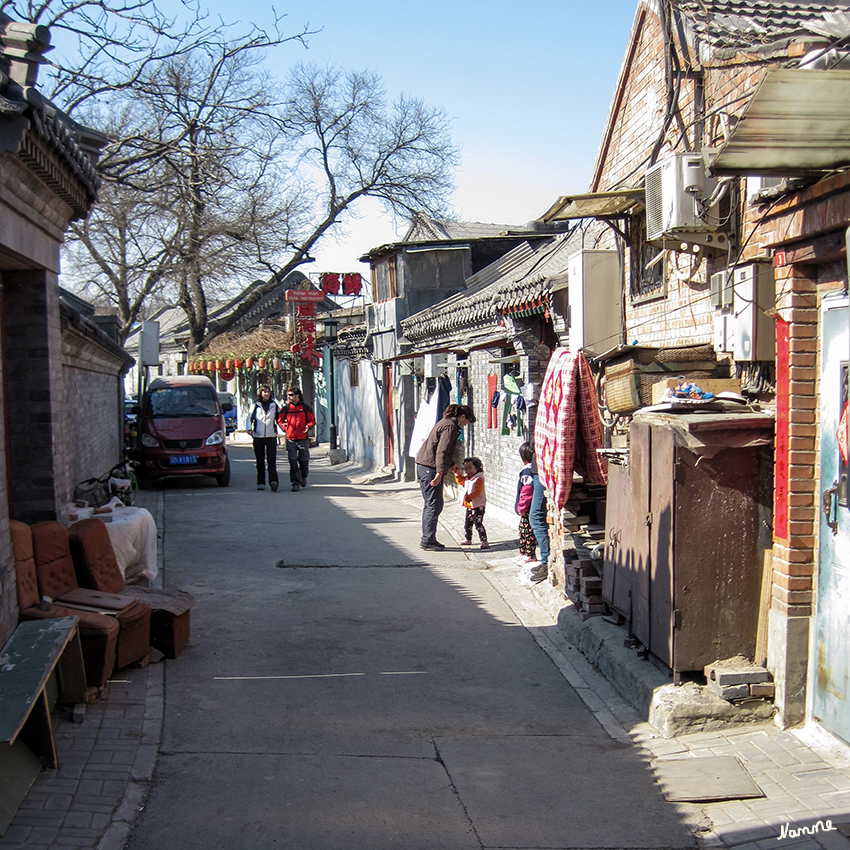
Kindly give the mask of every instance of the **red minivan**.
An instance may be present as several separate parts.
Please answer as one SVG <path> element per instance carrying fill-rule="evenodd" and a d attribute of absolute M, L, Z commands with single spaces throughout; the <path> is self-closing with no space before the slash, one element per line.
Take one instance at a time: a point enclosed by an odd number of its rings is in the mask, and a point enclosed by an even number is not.
<path fill-rule="evenodd" d="M 138 420 L 139 482 L 142 487 L 156 479 L 173 475 L 202 474 L 214 476 L 219 486 L 227 486 L 230 481 L 230 466 L 226 448 L 225 422 L 215 388 L 210 379 L 202 376 L 155 377 L 143 397 Z"/>

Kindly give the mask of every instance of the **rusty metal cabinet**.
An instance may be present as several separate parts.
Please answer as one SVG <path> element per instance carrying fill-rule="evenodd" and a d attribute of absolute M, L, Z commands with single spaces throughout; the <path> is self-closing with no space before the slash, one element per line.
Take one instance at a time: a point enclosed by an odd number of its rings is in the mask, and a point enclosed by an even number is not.
<path fill-rule="evenodd" d="M 772 513 L 772 418 L 761 414 L 693 414 L 645 414 L 636 416 L 631 423 L 629 464 L 609 467 L 609 475 L 603 591 L 605 601 L 629 620 L 632 632 L 642 644 L 676 673 L 701 669 L 710 662 L 738 654 L 754 656 L 764 551 L 771 545 Z"/>

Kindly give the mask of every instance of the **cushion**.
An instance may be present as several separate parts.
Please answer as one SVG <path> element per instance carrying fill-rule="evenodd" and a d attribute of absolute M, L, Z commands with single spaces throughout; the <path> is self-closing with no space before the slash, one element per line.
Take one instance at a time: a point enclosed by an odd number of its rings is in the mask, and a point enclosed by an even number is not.
<path fill-rule="evenodd" d="M 18 608 L 22 611 L 38 605 L 40 598 L 34 559 L 32 535 L 30 527 L 24 523 L 14 520 L 10 520 L 10 527 L 15 566 Z"/>
<path fill-rule="evenodd" d="M 120 594 L 126 585 L 116 558 L 106 525 L 101 519 L 93 517 L 77 522 L 71 526 L 68 533 L 71 552 L 78 582 L 81 587 L 94 589 L 108 593 Z"/>
<path fill-rule="evenodd" d="M 68 531 L 61 523 L 53 521 L 43 521 L 31 526 L 36 571 L 40 593 L 55 599 L 78 586 L 77 580 L 68 540 Z"/>

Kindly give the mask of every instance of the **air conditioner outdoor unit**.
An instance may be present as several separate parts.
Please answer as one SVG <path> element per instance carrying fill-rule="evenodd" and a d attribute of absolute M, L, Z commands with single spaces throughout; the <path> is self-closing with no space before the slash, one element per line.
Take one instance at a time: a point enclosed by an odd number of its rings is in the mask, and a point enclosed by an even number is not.
<path fill-rule="evenodd" d="M 706 211 L 702 209 L 701 201 L 709 197 L 716 186 L 716 180 L 705 177 L 702 154 L 698 153 L 675 153 L 649 169 L 646 174 L 647 240 L 651 242 L 670 236 L 674 237 L 688 233 L 710 232 L 718 229 L 718 218 L 716 209 Z"/>
<path fill-rule="evenodd" d="M 733 306 L 734 289 L 732 276 L 725 270 L 710 275 L 710 294 L 712 307 L 727 310 Z"/>

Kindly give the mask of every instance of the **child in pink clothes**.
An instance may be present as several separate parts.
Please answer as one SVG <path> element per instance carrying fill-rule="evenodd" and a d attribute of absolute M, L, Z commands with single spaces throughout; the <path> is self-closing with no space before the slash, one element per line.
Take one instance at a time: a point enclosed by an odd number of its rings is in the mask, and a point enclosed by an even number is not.
<path fill-rule="evenodd" d="M 483 520 L 486 504 L 486 495 L 484 485 L 483 465 L 480 459 L 475 456 L 464 459 L 463 470 L 457 464 L 453 468 L 456 482 L 463 487 L 463 505 L 466 509 L 465 526 L 465 538 L 460 545 L 472 545 L 472 530 L 474 526 L 478 533 L 481 549 L 489 548 L 486 531 L 483 524 Z"/>

